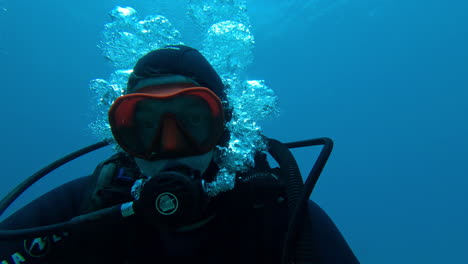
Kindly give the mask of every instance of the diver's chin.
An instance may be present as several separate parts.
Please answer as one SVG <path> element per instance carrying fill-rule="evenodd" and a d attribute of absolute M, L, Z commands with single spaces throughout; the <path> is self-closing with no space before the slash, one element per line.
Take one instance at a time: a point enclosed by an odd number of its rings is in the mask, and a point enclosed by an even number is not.
<path fill-rule="evenodd" d="M 170 170 L 177 167 L 187 167 L 197 172 L 201 175 L 206 171 L 210 164 L 213 158 L 214 154 L 214 149 L 204 154 L 179 158 L 157 160 L 153 161 L 150 161 L 135 157 L 134 159 L 142 174 L 149 178 L 153 177 L 164 171 Z"/>

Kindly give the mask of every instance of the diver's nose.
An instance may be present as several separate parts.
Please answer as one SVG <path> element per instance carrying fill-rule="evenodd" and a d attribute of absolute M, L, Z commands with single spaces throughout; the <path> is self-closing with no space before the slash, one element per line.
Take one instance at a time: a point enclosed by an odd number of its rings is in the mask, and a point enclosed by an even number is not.
<path fill-rule="evenodd" d="M 174 114 L 167 114 L 164 118 L 162 123 L 161 144 L 162 151 L 164 152 L 168 151 L 171 152 L 184 149 L 186 147 L 186 143 L 183 134 L 180 130 L 177 124 L 176 118 Z"/>

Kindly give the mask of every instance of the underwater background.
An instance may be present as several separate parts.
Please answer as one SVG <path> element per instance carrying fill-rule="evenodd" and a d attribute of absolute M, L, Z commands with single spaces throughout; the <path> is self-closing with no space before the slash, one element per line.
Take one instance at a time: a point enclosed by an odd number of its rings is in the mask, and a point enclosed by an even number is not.
<path fill-rule="evenodd" d="M 255 38 L 254 61 L 247 71 L 247 79 L 263 79 L 279 98 L 279 116 L 262 122 L 263 134 L 285 142 L 328 136 L 334 140 L 335 147 L 311 197 L 330 215 L 362 263 L 467 263 L 468 227 L 468 2 L 464 1 L 368 0 L 247 0 L 247 6 Z M 116 6 L 132 6 L 142 15 L 163 14 L 180 32 L 187 45 L 198 37 L 186 17 L 186 0 L 171 1 L 167 0 L 100 0 L 62 1 L 0 0 L 0 78 L 2 115 L 0 126 L 1 166 L 0 193 L 2 197 L 25 178 L 52 161 L 70 152 L 99 140 L 88 127 L 95 119 L 90 81 L 97 78 L 107 78 L 114 69 L 105 59 L 97 46 L 105 24 L 110 22 L 109 11 Z M 107 148 L 81 158 L 57 170 L 25 193 L 12 207 L 8 214 L 45 192 L 71 179 L 90 174 L 98 163 L 112 153 L 112 148 Z M 303 175 L 307 176 L 320 148 L 294 150 Z"/>

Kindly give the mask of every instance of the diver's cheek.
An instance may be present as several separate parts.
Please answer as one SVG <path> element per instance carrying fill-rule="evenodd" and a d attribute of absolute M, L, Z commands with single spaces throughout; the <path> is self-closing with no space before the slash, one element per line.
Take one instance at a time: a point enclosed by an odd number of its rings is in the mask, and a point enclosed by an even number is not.
<path fill-rule="evenodd" d="M 185 166 L 198 171 L 202 174 L 206 171 L 210 164 L 213 158 L 214 154 L 214 150 L 209 152 L 201 155 L 193 156 L 186 157 L 177 159 L 167 159 L 154 161 L 150 161 L 138 158 L 135 157 L 135 161 L 141 172 L 143 174 L 149 178 L 153 177 L 157 175 L 162 171 L 171 169 L 171 167 L 177 167 L 181 165 Z"/>
<path fill-rule="evenodd" d="M 209 152 L 201 155 L 186 157 L 177 160 L 179 163 L 183 165 L 191 168 L 198 171 L 202 174 L 206 171 L 210 164 L 212 160 L 214 155 L 214 151 L 213 150 Z"/>
<path fill-rule="evenodd" d="M 167 160 L 148 161 L 143 159 L 137 158 L 135 156 L 135 161 L 141 172 L 141 173 L 149 178 L 153 177 L 161 172 L 168 162 Z"/>

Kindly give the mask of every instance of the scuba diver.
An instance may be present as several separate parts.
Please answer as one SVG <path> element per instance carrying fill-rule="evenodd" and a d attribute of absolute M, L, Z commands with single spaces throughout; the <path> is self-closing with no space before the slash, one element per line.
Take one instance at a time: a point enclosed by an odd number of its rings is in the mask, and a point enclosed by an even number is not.
<path fill-rule="evenodd" d="M 137 62 L 128 80 L 125 94 L 115 100 L 108 113 L 110 128 L 120 151 L 98 165 L 92 175 L 76 179 L 46 193 L 13 214 L 0 223 L 0 264 L 39 263 L 169 263 L 188 261 L 205 263 L 360 263 L 331 219 L 309 196 L 331 152 L 332 141 L 326 138 L 283 144 L 278 141 L 264 137 L 269 153 L 278 163 L 278 167 L 272 168 L 267 160 L 267 152 L 258 152 L 255 156 L 255 166 L 249 170 L 236 173 L 233 189 L 213 194 L 224 179 L 215 179 L 220 170 L 216 158 L 217 146 L 225 146 L 230 138 L 225 124 L 233 117 L 225 95 L 226 87 L 214 69 L 197 49 L 182 45 L 171 45 L 149 52 Z M 21 192 L 53 169 L 83 154 L 109 144 L 104 141 L 70 155 L 35 174 L 0 202 L 0 215 Z M 295 160 L 288 148 L 325 145 L 304 185 Z"/>

